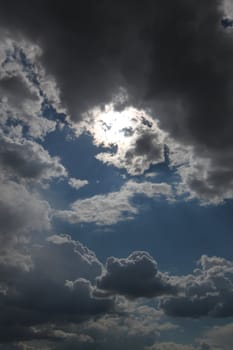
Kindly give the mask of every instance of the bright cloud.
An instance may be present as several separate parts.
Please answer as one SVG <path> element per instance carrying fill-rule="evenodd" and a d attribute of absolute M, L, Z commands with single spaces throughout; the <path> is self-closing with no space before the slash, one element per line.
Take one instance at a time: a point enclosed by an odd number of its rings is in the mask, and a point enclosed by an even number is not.
<path fill-rule="evenodd" d="M 159 183 L 145 182 L 139 183 L 132 181 L 127 181 L 121 188 L 119 192 L 114 192 L 104 195 L 96 195 L 92 197 L 84 199 L 80 199 L 72 203 L 69 210 L 58 210 L 54 212 L 54 216 L 56 217 L 74 224 L 77 223 L 95 223 L 98 225 L 112 225 L 125 220 L 132 220 L 139 212 L 138 206 L 134 205 L 132 201 L 133 197 L 137 195 L 142 195 L 149 198 L 157 198 L 161 196 L 165 196 L 165 198 L 172 198 L 172 190 L 171 186 L 165 183 Z"/>

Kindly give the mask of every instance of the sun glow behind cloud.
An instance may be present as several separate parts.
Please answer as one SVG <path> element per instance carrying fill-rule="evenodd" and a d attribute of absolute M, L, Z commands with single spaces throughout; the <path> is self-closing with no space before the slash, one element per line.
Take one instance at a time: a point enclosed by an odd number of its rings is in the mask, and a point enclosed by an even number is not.
<path fill-rule="evenodd" d="M 132 107 L 128 107 L 121 111 L 114 109 L 114 103 L 110 103 L 103 108 L 94 108 L 83 116 L 83 121 L 77 125 L 76 131 L 78 136 L 86 132 L 91 135 L 94 144 L 98 147 L 103 147 L 106 149 L 95 156 L 96 158 L 104 163 L 113 165 L 119 168 L 125 169 L 129 174 L 134 175 L 142 174 L 153 164 L 159 163 L 164 161 L 164 142 L 166 135 L 158 126 L 157 122 L 144 111 Z"/>
<path fill-rule="evenodd" d="M 121 112 L 115 111 L 111 105 L 106 108 L 104 112 L 100 111 L 97 111 L 96 120 L 94 128 L 96 140 L 99 143 L 103 143 L 104 146 L 108 146 L 112 144 L 124 144 L 126 145 L 130 143 L 130 138 L 137 123 L 137 112 L 134 108 L 129 108 Z"/>

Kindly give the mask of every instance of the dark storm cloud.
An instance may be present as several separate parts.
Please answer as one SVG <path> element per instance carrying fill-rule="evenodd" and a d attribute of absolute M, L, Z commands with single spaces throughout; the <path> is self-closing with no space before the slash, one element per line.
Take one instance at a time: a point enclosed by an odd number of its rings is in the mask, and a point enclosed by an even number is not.
<path fill-rule="evenodd" d="M 36 2 L 24 1 L 19 5 L 4 1 L 1 5 L 2 16 L 1 20 L 2 24 L 18 32 L 20 31 L 29 38 L 38 42 L 44 51 L 43 62 L 50 73 L 54 75 L 61 89 L 64 102 L 74 119 L 80 119 L 80 113 L 93 106 L 111 99 L 113 93 L 123 82 L 121 70 L 125 70 L 134 79 L 132 65 L 131 57 L 139 63 L 144 61 L 144 53 L 143 44 L 137 44 L 138 39 L 137 34 L 139 29 L 137 22 L 143 11 L 143 6 L 130 5 L 125 6 L 124 2 L 110 2 L 104 1 L 100 3 L 95 1 L 69 2 L 69 5 L 63 1 L 48 1 Z M 131 22 L 129 16 L 131 10 L 135 11 L 135 15 Z M 126 48 L 131 39 L 133 41 L 130 50 Z M 133 26 L 128 26 L 130 21 Z"/>
<path fill-rule="evenodd" d="M 160 126 L 179 142 L 194 146 L 194 155 L 201 158 L 203 154 L 209 161 L 209 168 L 199 178 L 193 169 L 193 176 L 185 180 L 186 188 L 207 201 L 218 201 L 218 197 L 225 198 L 232 197 L 233 172 L 231 158 L 233 150 L 232 134 L 233 130 L 232 114 L 233 110 L 232 96 L 233 60 L 233 42 L 231 33 L 220 24 L 224 14 L 219 0 L 179 0 L 175 2 L 161 0 L 137 2 L 125 1 L 56 1 L 33 1 L 25 0 L 16 3 L 12 1 L 1 1 L 0 9 L 1 25 L 9 29 L 19 37 L 19 33 L 40 45 L 43 51 L 42 61 L 48 73 L 54 76 L 61 91 L 61 98 L 73 120 L 80 120 L 82 113 L 96 105 L 100 105 L 110 101 L 119 88 L 125 88 L 129 98 L 128 103 L 140 107 L 150 107 L 154 116 L 160 120 Z M 217 185 L 216 178 L 220 179 L 220 188 L 216 189 Z M 224 153 L 224 160 L 218 155 Z"/>
<path fill-rule="evenodd" d="M 112 293 L 124 295 L 130 298 L 146 297 L 150 298 L 166 294 L 171 294 L 175 293 L 175 289 L 171 284 L 168 277 L 160 272 L 158 270 L 156 261 L 146 252 L 133 252 L 129 257 L 120 259 L 112 257 L 108 258 L 106 265 L 107 272 L 97 280 L 97 286 L 100 288 Z"/>
<path fill-rule="evenodd" d="M 229 95 L 232 70 L 231 60 L 233 53 L 232 40 L 220 27 L 221 14 L 219 8 L 219 1 L 180 0 L 173 3 L 166 1 L 147 1 L 135 4 L 129 1 L 82 1 L 77 3 L 60 1 L 55 2 L 51 1 L 30 1 L 24 0 L 17 4 L 7 1 L 1 2 L 2 25 L 19 31 L 38 42 L 44 51 L 43 61 L 49 72 L 53 73 L 58 81 L 64 97 L 65 102 L 72 112 L 85 110 L 108 99 L 119 85 L 125 85 L 131 95 L 139 95 L 142 99 L 172 102 L 173 118 L 168 113 L 170 125 L 177 129 L 177 116 L 181 122 L 184 115 L 178 116 L 175 110 L 178 105 L 185 109 L 186 121 L 183 127 L 192 126 L 192 132 L 201 138 L 203 132 L 205 142 L 207 127 L 210 132 L 209 142 L 221 116 L 221 123 L 227 122 L 231 114 L 232 103 Z M 72 117 L 76 119 L 80 117 L 76 112 Z"/>
<path fill-rule="evenodd" d="M 102 266 L 96 257 L 94 253 L 85 247 L 77 241 L 74 241 L 67 235 L 51 236 L 46 244 L 32 248 L 32 263 L 29 270 L 25 271 L 18 266 L 10 266 L 0 262 L 0 272 L 1 276 L 0 285 L 0 304 L 1 308 L 0 323 L 0 342 L 10 342 L 22 340 L 39 339 L 47 339 L 51 337 L 46 330 L 38 332 L 33 327 L 40 325 L 52 323 L 61 324 L 72 322 L 77 323 L 87 320 L 94 316 L 109 312 L 113 309 L 113 299 L 104 297 L 104 295 L 94 296 L 94 286 L 92 283 L 102 270 Z"/>

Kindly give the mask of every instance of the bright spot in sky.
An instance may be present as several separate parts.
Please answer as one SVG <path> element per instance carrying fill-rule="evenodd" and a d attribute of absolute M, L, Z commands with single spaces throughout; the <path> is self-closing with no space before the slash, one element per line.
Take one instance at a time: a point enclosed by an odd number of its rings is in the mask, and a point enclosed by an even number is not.
<path fill-rule="evenodd" d="M 150 117 L 143 111 L 138 110 L 132 107 L 128 107 L 121 111 L 114 110 L 114 106 L 111 104 L 106 105 L 104 109 L 97 108 L 92 111 L 92 117 L 94 122 L 91 123 L 92 127 L 91 128 L 86 125 L 93 137 L 95 145 L 101 145 L 105 147 L 110 147 L 115 145 L 119 147 L 126 147 L 131 144 L 133 139 L 137 136 L 139 129 L 141 130 L 143 126 L 147 128 L 151 128 L 155 124 L 151 117 Z"/>
<path fill-rule="evenodd" d="M 86 113 L 82 122 L 77 130 L 79 134 L 86 132 L 91 135 L 94 144 L 98 147 L 105 147 L 96 155 L 96 159 L 106 164 L 112 165 L 118 168 L 125 169 L 129 174 L 134 175 L 143 174 L 145 170 L 149 169 L 150 165 L 159 163 L 163 161 L 164 144 L 165 134 L 159 127 L 156 120 L 152 119 L 146 112 L 132 107 L 128 107 L 121 111 L 114 109 L 114 103 L 106 105 L 104 108 L 95 108 Z"/>
<path fill-rule="evenodd" d="M 105 110 L 98 113 L 95 120 L 95 135 L 98 141 L 104 145 L 104 146 L 115 145 L 122 143 L 126 144 L 130 142 L 130 136 L 132 136 L 134 132 L 135 127 L 137 123 L 137 119 L 136 110 L 132 108 L 128 108 L 122 112 L 116 111 L 111 107 L 113 106 L 108 106 Z"/>

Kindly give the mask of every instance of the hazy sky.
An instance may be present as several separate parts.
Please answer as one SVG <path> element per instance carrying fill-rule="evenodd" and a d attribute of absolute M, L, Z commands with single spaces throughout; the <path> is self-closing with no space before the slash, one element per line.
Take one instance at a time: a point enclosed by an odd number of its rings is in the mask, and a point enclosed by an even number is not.
<path fill-rule="evenodd" d="M 29 0 L 0 0 L 0 224 L 0 350 L 232 350 L 233 344 L 233 104 L 233 2 L 218 0 L 146 0 L 142 1 L 120 0 L 79 0 L 75 1 Z"/>

